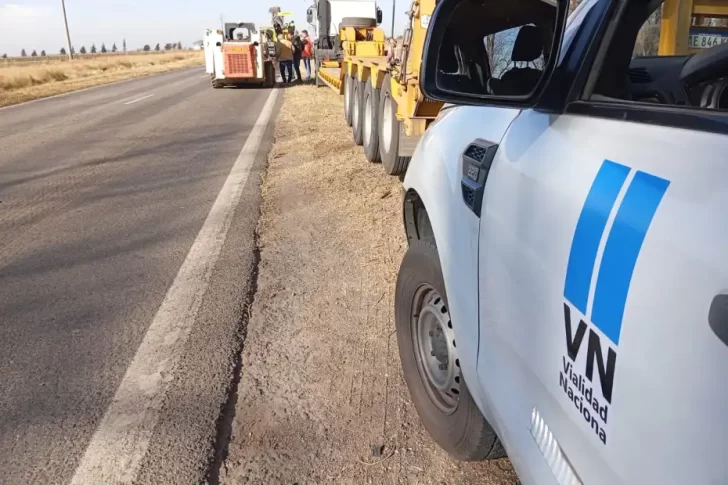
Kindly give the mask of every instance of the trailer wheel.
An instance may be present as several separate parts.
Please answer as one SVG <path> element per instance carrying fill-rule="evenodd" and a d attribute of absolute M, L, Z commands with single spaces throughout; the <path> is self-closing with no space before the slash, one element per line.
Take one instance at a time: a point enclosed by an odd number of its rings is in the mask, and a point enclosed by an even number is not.
<path fill-rule="evenodd" d="M 354 94 L 354 85 L 355 81 L 353 77 L 346 75 L 344 79 L 344 109 L 345 119 L 348 126 L 352 126 L 352 117 Z"/>
<path fill-rule="evenodd" d="M 364 92 L 363 115 L 363 124 L 362 128 L 363 132 L 363 143 L 365 155 L 368 161 L 375 163 L 380 161 L 379 148 L 379 133 L 378 126 L 380 90 L 372 85 L 371 82 L 366 82 L 366 87 Z"/>
<path fill-rule="evenodd" d="M 352 119 L 352 126 L 353 136 L 355 144 L 359 145 L 363 144 L 364 107 L 364 94 L 366 81 L 360 81 L 353 77 L 351 83 L 353 85 L 352 94 L 352 107 L 351 111 Z"/>
<path fill-rule="evenodd" d="M 379 129 L 379 151 L 381 161 L 386 173 L 390 175 L 399 175 L 405 173 L 411 157 L 398 156 L 400 129 L 401 122 L 396 118 L 397 110 L 397 104 L 391 94 L 390 74 L 387 74 L 384 79 L 380 96 L 378 125 Z"/>

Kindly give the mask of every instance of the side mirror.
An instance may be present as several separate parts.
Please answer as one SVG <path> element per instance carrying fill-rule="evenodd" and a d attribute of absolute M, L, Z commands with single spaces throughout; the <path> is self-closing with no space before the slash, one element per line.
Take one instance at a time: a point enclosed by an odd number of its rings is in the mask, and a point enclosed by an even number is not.
<path fill-rule="evenodd" d="M 314 22 L 313 15 L 313 11 L 310 7 L 307 11 L 307 21 L 309 24 L 313 24 Z"/>
<path fill-rule="evenodd" d="M 529 107 L 536 104 L 556 65 L 563 37 L 565 21 L 568 14 L 569 0 L 441 0 L 435 10 L 429 24 L 420 76 L 422 92 L 429 98 L 447 103 L 485 105 L 503 105 L 517 107 Z"/>
<path fill-rule="evenodd" d="M 257 41 L 254 41 L 253 45 L 256 47 L 257 47 L 261 44 Z"/>
<path fill-rule="evenodd" d="M 376 17 L 377 25 L 381 24 L 383 19 L 383 14 L 381 8 L 377 7 L 376 10 Z"/>

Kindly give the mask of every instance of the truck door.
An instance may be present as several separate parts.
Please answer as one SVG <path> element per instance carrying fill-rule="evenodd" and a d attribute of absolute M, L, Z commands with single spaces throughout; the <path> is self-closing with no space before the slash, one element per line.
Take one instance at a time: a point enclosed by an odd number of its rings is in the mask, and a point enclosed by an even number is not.
<path fill-rule="evenodd" d="M 625 19 L 640 16 L 652 28 L 643 3 L 625 11 L 608 43 L 604 66 L 593 66 L 593 81 L 560 113 L 526 110 L 516 118 L 501 141 L 477 140 L 464 149 L 464 164 L 483 151 L 494 153 L 483 192 L 479 246 L 480 341 L 478 371 L 486 408 L 499 426 L 507 450 L 545 449 L 546 435 L 568 461 L 584 483 L 724 483 L 728 470 L 725 449 L 728 424 L 725 413 L 728 393 L 724 372 L 728 365 L 728 305 L 728 259 L 724 254 L 728 239 L 725 210 L 728 205 L 728 101 L 703 102 L 723 82 L 719 76 L 682 80 L 687 59 L 655 58 L 618 58 L 622 43 L 645 41 Z M 511 459 L 529 460 L 527 453 Z"/>

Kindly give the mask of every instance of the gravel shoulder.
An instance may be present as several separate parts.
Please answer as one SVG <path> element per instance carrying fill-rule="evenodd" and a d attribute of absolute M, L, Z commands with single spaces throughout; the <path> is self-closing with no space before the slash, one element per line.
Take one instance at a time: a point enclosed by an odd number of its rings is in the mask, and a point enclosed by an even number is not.
<path fill-rule="evenodd" d="M 459 484 L 472 483 L 505 485 L 519 483 L 508 460 L 462 464 L 451 459 L 432 442 L 421 425 L 402 377 L 394 330 L 393 295 L 398 266 L 406 248 L 401 219 L 402 188 L 398 178 L 386 176 L 380 166 L 368 163 L 343 120 L 343 101 L 329 90 L 306 85 L 287 88 L 275 129 L 275 139 L 262 189 L 261 217 L 257 227 L 260 256 L 257 290 L 250 312 L 242 357 L 242 370 L 228 455 L 220 471 L 221 484 Z"/>

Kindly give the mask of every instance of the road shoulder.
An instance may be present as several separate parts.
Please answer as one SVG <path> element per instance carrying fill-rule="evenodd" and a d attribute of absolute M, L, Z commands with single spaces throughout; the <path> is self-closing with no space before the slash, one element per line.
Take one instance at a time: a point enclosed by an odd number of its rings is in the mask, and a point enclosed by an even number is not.
<path fill-rule="evenodd" d="M 256 233 L 261 197 L 261 181 L 273 141 L 274 123 L 270 122 L 266 129 L 212 275 L 195 322 L 175 372 L 175 378 L 167 393 L 153 437 L 135 483 L 141 484 L 172 483 L 215 483 L 230 429 L 239 371 L 239 356 L 245 333 L 250 302 L 255 289 L 258 260 Z M 249 107 L 251 112 L 259 112 L 268 96 L 264 90 L 257 104 Z M 272 113 L 279 111 L 283 96 L 279 94 Z"/>
<path fill-rule="evenodd" d="M 380 165 L 366 163 L 362 150 L 351 142 L 351 130 L 344 124 L 342 100 L 329 91 L 309 86 L 296 86 L 285 90 L 285 99 L 276 124 L 276 141 L 271 152 L 262 192 L 261 218 L 258 226 L 260 257 L 257 290 L 251 310 L 242 356 L 242 369 L 229 452 L 220 475 L 222 483 L 377 483 L 460 483 L 517 484 L 516 475 L 507 460 L 463 465 L 452 460 L 428 438 L 412 405 L 401 374 L 394 327 L 392 298 L 398 266 L 406 247 L 401 220 L 402 187 L 398 179 L 384 175 Z"/>

